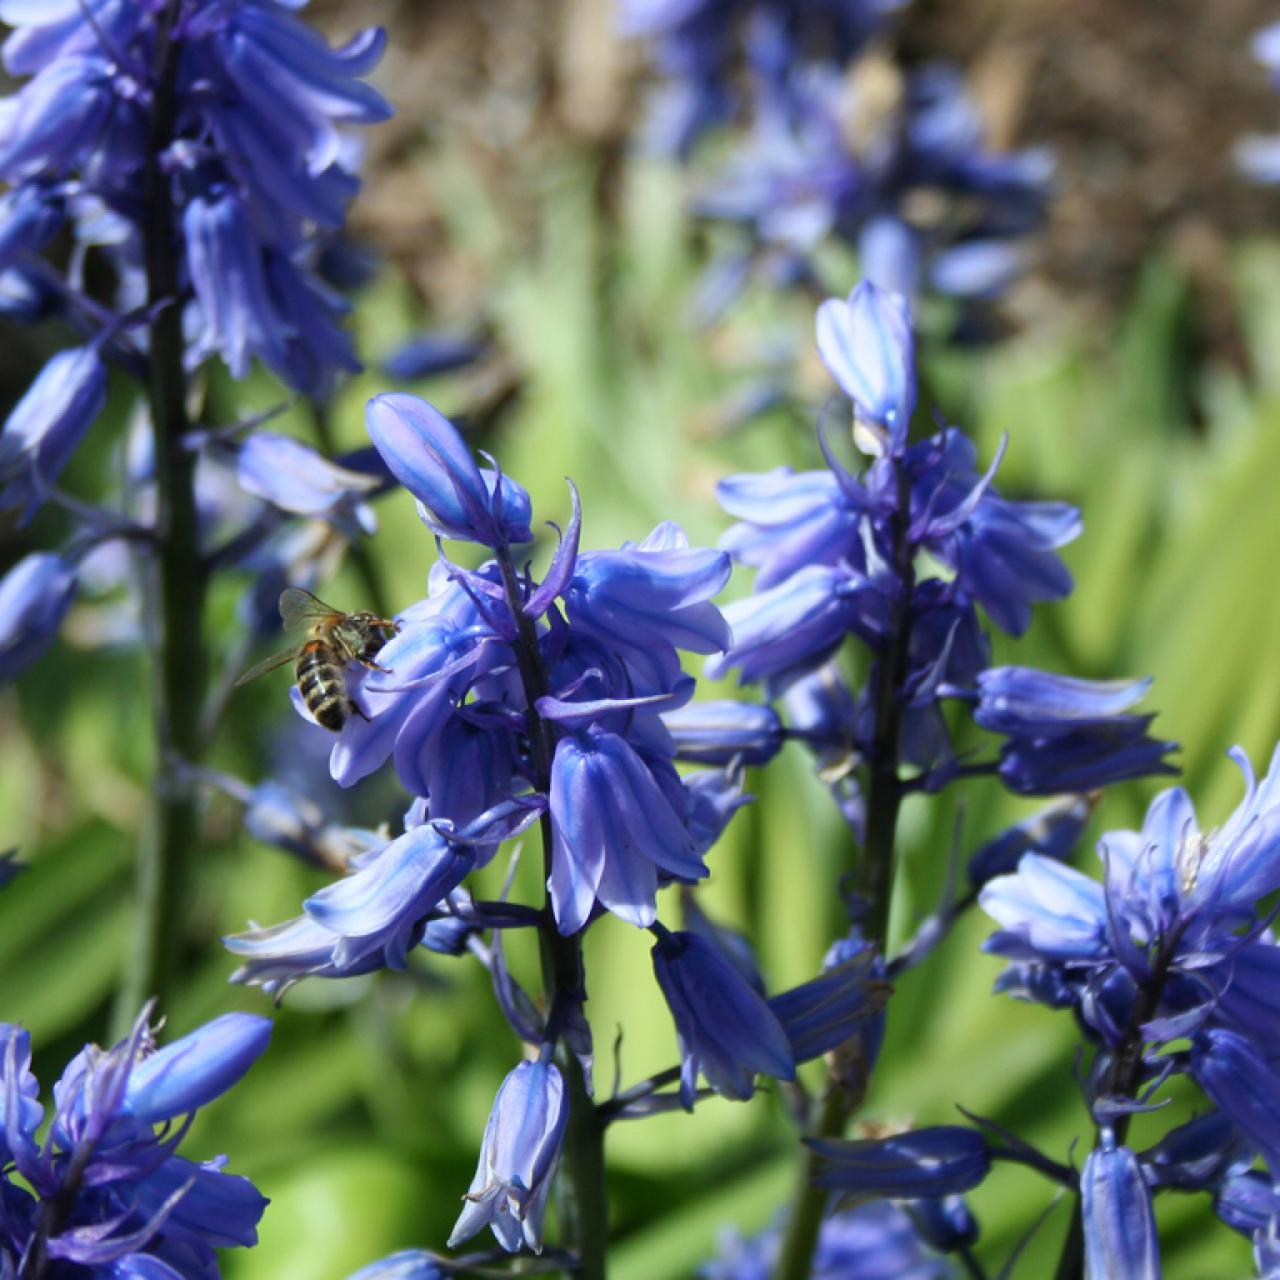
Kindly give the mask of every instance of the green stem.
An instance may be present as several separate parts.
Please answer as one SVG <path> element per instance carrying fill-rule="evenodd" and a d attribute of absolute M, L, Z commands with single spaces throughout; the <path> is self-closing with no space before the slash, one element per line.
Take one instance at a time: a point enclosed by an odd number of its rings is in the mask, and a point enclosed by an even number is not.
<path fill-rule="evenodd" d="M 896 832 L 903 796 L 898 770 L 902 714 L 901 690 L 907 675 L 911 632 L 911 604 L 915 581 L 912 548 L 908 537 L 909 495 L 905 474 L 898 470 L 898 506 L 891 523 L 893 566 L 900 588 L 891 631 L 880 662 L 875 697 L 876 714 L 868 772 L 866 827 L 859 870 L 859 889 L 868 910 L 862 926 L 867 940 L 885 955 L 895 858 Z M 777 1280 L 810 1280 L 828 1194 L 813 1183 L 817 1158 L 806 1150 L 775 1273 Z M 864 1073 L 853 1092 L 836 1080 L 829 1080 L 812 1136 L 830 1138 L 842 1136 L 849 1120 L 863 1102 L 869 1073 Z"/>
<path fill-rule="evenodd" d="M 208 665 L 202 633 L 207 574 L 200 555 L 194 485 L 195 456 L 182 445 L 188 426 L 179 272 L 180 253 L 168 178 L 160 162 L 174 138 L 178 49 L 171 37 L 179 5 L 175 0 L 159 18 L 156 77 L 144 190 L 143 244 L 148 302 L 153 314 L 150 329 L 148 398 L 154 454 L 156 551 L 148 573 L 148 616 L 155 631 L 152 696 L 156 755 L 152 811 L 140 850 L 137 874 L 138 923 L 116 1010 L 117 1027 L 127 1031 L 145 1000 L 154 996 L 160 1013 L 168 1012 L 179 977 L 191 871 L 199 832 L 196 796 L 183 767 L 199 759 L 203 746 L 200 721 Z"/>
<path fill-rule="evenodd" d="M 605 1280 L 607 1270 L 608 1206 L 604 1145 L 606 1120 L 592 1099 L 582 1064 L 562 1040 L 556 1058 L 567 1082 L 569 1114 L 563 1149 L 563 1194 L 561 1200 L 561 1231 L 580 1259 L 574 1276 L 587 1280 Z M 551 726 L 537 713 L 536 702 L 549 692 L 534 622 L 524 614 L 518 576 L 507 548 L 496 551 L 507 601 L 517 628 L 515 650 L 526 701 L 536 789 L 549 797 L 554 744 Z M 582 954 L 582 931 L 566 937 L 558 929 L 547 890 L 539 936 L 542 978 L 553 1025 L 564 1002 L 583 1005 L 586 999 Z M 553 827 L 549 812 L 541 820 L 545 880 L 549 885 L 553 855 Z"/>

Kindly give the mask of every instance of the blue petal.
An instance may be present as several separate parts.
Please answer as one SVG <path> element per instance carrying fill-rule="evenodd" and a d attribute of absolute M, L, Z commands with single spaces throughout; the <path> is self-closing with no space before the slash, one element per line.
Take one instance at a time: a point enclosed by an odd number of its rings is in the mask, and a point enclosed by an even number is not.
<path fill-rule="evenodd" d="M 158 1123 L 195 1111 L 232 1087 L 267 1048 L 272 1028 L 271 1020 L 254 1015 L 234 1013 L 219 1017 L 145 1059 L 131 1072 L 125 1097 L 125 1110 L 143 1123 Z"/>
<path fill-rule="evenodd" d="M 1087 1280 L 1108 1280 L 1122 1276 L 1129 1280 L 1159 1280 L 1161 1273 L 1159 1250 L 1149 1192 L 1136 1156 L 1125 1146 L 1095 1149 L 1087 1158 L 1081 1176 L 1081 1189 Z"/>

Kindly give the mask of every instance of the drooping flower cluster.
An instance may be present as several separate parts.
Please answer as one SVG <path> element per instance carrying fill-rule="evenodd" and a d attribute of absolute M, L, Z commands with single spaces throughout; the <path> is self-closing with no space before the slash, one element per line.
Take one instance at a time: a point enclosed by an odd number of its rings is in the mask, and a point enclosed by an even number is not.
<path fill-rule="evenodd" d="M 812 61 L 837 69 L 862 50 L 893 12 L 903 7 L 904 0 L 731 0 L 620 0 L 620 19 L 624 32 L 652 40 L 657 64 L 666 81 L 656 105 L 650 127 L 654 143 L 662 150 L 685 154 L 705 129 L 729 119 L 738 107 L 733 77 L 739 43 L 752 77 L 768 90 L 781 92 L 795 66 Z"/>
<path fill-rule="evenodd" d="M 338 370 L 356 367 L 350 344 L 338 323 L 344 306 L 313 271 L 318 230 L 337 231 L 358 184 L 347 160 L 341 128 L 387 119 L 389 104 L 362 80 L 382 56 L 383 34 L 370 29 L 336 52 L 277 0 L 139 0 L 87 0 L 82 3 L 7 4 L 2 16 L 17 28 L 4 44 L 5 69 L 28 82 L 4 104 L 0 140 L 0 178 L 11 184 L 0 211 L 0 269 L 28 278 L 36 270 L 31 260 L 67 222 L 79 243 L 106 256 L 117 274 L 125 311 L 141 302 L 140 226 L 149 171 L 156 165 L 181 234 L 182 281 L 192 366 L 216 352 L 238 378 L 259 357 L 297 389 L 319 395 Z M 163 154 L 154 155 L 158 116 L 167 115 Z"/>
<path fill-rule="evenodd" d="M 82 342 L 53 356 L 9 415 L 0 434 L 0 508 L 26 524 L 51 500 L 71 513 L 77 530 L 62 550 L 27 558 L 0 581 L 9 627 L 0 679 L 9 679 L 49 643 L 78 590 L 129 593 L 132 637 L 139 638 L 136 569 L 123 547 L 157 550 L 156 512 L 170 501 L 171 476 L 158 481 L 143 419 L 124 447 L 122 492 L 103 494 L 107 507 L 89 506 L 58 491 L 59 479 L 107 404 L 109 364 L 145 383 L 151 359 L 195 369 L 216 355 L 237 378 L 259 358 L 292 387 L 316 398 L 330 394 L 338 374 L 359 368 L 342 322 L 347 303 L 319 275 L 325 253 L 359 184 L 352 170 L 346 130 L 386 118 L 391 108 L 364 79 L 382 54 L 383 33 L 371 29 L 334 51 L 293 12 L 303 5 L 269 0 L 93 0 L 33 4 L 12 0 L 0 14 L 13 28 L 2 46 L 5 68 L 23 83 L 0 110 L 0 299 L 40 298 L 34 320 L 54 313 Z M 245 602 L 246 622 L 261 623 L 263 595 L 273 603 L 285 584 L 311 586 L 339 560 L 350 538 L 373 528 L 368 499 L 386 480 L 351 458 L 334 464 L 302 442 L 264 431 L 253 421 L 190 434 L 176 448 L 198 454 L 194 484 L 201 558 L 212 569 L 241 568 L 256 580 Z M 181 313 L 183 349 L 156 354 L 144 350 L 159 316 Z M 72 269 L 64 277 L 41 252 L 70 240 Z M 89 295 L 85 279 L 114 280 L 114 310 Z"/>
<path fill-rule="evenodd" d="M 43 1140 L 36 1134 L 46 1117 L 31 1066 L 29 1033 L 13 1024 L 0 1024 L 0 1269 L 3 1276 L 145 1277 L 149 1280 L 208 1280 L 218 1274 L 215 1250 L 256 1244 L 256 1227 L 267 1202 L 246 1178 L 224 1172 L 225 1158 L 196 1163 L 175 1153 L 195 1111 L 231 1089 L 268 1045 L 270 1021 L 250 1014 L 228 1014 L 163 1048 L 156 1048 L 144 1011 L 128 1037 L 107 1051 L 90 1044 L 72 1060 L 54 1090 L 54 1109 Z"/>
<path fill-rule="evenodd" d="M 1246 778 L 1246 796 L 1225 824 L 1205 833 L 1184 790 L 1164 791 L 1150 806 L 1142 830 L 1109 832 L 1099 841 L 1102 881 L 1032 851 L 1023 855 L 1015 872 L 993 878 L 980 893 L 981 906 L 1001 925 L 986 947 L 1011 961 L 997 987 L 1021 998 L 1071 1010 L 1098 1050 L 1083 1086 L 1101 1137 L 1081 1176 L 1091 1274 L 1157 1274 L 1158 1250 L 1150 1203 L 1151 1191 L 1167 1187 L 1212 1193 L 1219 1216 L 1254 1240 L 1260 1259 L 1280 1228 L 1280 1198 L 1271 1187 L 1280 1177 L 1280 1075 L 1280 1013 L 1276 982 L 1280 959 L 1267 908 L 1280 884 L 1280 753 L 1258 784 L 1245 755 L 1233 753 Z M 1158 1144 L 1137 1152 L 1124 1144 L 1131 1113 L 1160 1106 L 1157 1094 L 1173 1073 L 1192 1078 L 1216 1109 L 1170 1131 Z"/>
<path fill-rule="evenodd" d="M 828 301 L 819 311 L 817 344 L 828 368 L 854 404 L 854 438 L 873 460 L 861 477 L 850 473 L 823 437 L 829 468 L 799 474 L 788 468 L 728 478 L 720 486 L 721 502 L 739 520 L 722 542 L 738 561 L 757 569 L 757 592 L 727 609 L 734 643 L 710 668 L 711 675 L 737 669 L 743 682 L 762 682 L 788 712 L 785 731 L 760 710 L 693 706 L 670 722 L 682 752 L 705 759 L 713 738 L 724 755 L 760 759 L 786 735 L 809 742 L 856 827 L 862 812 L 848 777 L 863 763 L 909 768 L 912 787 L 934 791 L 963 774 L 991 773 L 1016 792 L 1031 795 L 1084 792 L 1115 781 L 1164 770 L 1170 744 L 1148 736 L 1151 717 L 1128 711 L 1147 689 L 1144 682 L 1090 682 L 1017 667 L 992 667 L 979 613 L 1011 635 L 1023 634 L 1035 603 L 1063 598 L 1073 583 L 1056 550 L 1080 532 L 1079 514 L 1067 504 L 1011 501 L 997 493 L 993 468 L 980 474 L 973 444 L 954 426 L 914 442 L 908 437 L 916 396 L 910 316 L 904 299 L 864 282 L 846 302 Z M 949 701 L 970 707 L 976 724 L 1004 739 L 997 757 L 977 762 L 957 754 L 943 706 Z M 833 657 L 851 636 L 873 655 L 865 685 L 854 694 Z"/>
<path fill-rule="evenodd" d="M 735 85 L 746 80 L 751 103 L 749 127 L 741 128 L 717 170 L 702 180 L 692 208 L 701 216 L 740 228 L 740 241 L 712 261 L 700 289 L 697 310 L 704 319 L 716 318 L 751 274 L 777 286 L 800 282 L 825 289 L 815 251 L 833 237 L 857 252 L 862 277 L 911 298 L 938 293 L 962 303 L 961 319 L 1002 292 L 1025 266 L 1027 238 L 1043 221 L 1053 163 L 1046 149 L 1000 151 L 988 146 L 982 119 L 959 71 L 933 63 L 903 73 L 873 39 L 902 5 L 898 0 L 826 0 L 819 4 L 772 0 L 712 0 L 679 4 L 621 0 L 622 26 L 629 33 L 650 37 L 666 85 L 657 101 L 654 129 L 660 147 L 685 155 L 701 131 L 740 115 Z M 740 36 L 745 54 L 746 76 L 730 74 Z M 971 338 L 981 334 L 980 324 L 968 325 Z"/>

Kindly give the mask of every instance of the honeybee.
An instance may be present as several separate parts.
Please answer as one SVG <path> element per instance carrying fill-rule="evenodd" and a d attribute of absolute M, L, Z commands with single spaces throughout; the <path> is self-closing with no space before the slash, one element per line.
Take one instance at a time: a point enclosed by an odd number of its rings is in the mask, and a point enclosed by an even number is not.
<path fill-rule="evenodd" d="M 345 667 L 354 661 L 372 670 L 385 671 L 374 660 L 388 640 L 400 630 L 397 623 L 366 611 L 347 613 L 330 606 L 302 588 L 291 587 L 281 592 L 279 609 L 285 630 L 307 630 L 307 638 L 253 666 L 235 682 L 239 687 L 291 661 L 295 662 L 295 679 L 303 701 L 318 724 L 331 731 L 339 732 L 352 714 L 363 715 L 347 691 Z"/>

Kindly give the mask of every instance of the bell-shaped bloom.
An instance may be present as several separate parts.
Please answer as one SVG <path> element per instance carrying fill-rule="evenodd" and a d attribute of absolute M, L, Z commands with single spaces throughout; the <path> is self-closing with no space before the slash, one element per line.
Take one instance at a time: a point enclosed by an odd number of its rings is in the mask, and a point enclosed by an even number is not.
<path fill-rule="evenodd" d="M 554 849 L 549 889 L 559 931 L 569 935 L 584 927 L 596 902 L 627 921 L 643 928 L 652 925 L 656 917 L 655 897 L 660 873 L 690 882 L 708 875 L 684 814 L 678 812 L 645 761 L 626 740 L 615 734 L 594 728 L 588 732 L 564 736 L 557 745 L 552 766 L 550 804 L 554 828 Z"/>
<path fill-rule="evenodd" d="M 1041 809 L 1028 818 L 1013 825 L 980 847 L 968 861 L 968 877 L 972 886 L 980 888 L 995 877 L 1013 873 L 1024 854 L 1031 852 L 1059 861 L 1067 861 L 1089 821 L 1095 807 L 1089 796 L 1067 796 Z"/>
<path fill-rule="evenodd" d="M 484 1134 L 478 1165 L 463 1209 L 447 1243 L 453 1247 L 489 1226 L 503 1249 L 515 1253 L 526 1247 L 540 1253 L 546 1205 L 559 1161 L 568 1115 L 563 1077 L 551 1061 L 525 1061 L 509 1074 L 498 1091 Z"/>
<path fill-rule="evenodd" d="M 340 965 L 357 962 L 367 954 L 379 953 L 390 968 L 403 969 L 408 951 L 419 939 L 421 926 L 427 914 L 461 883 L 474 864 L 474 853 L 466 847 L 454 845 L 429 824 L 412 828 L 362 864 L 357 872 L 318 891 L 305 901 L 304 910 L 311 919 L 338 938 L 333 960 Z"/>
<path fill-rule="evenodd" d="M 878 1200 L 824 1216 L 815 1250 L 811 1275 L 817 1280 L 835 1280 L 846 1277 L 862 1280 L 950 1280 L 954 1273 L 948 1261 L 929 1252 L 907 1211 L 888 1200 Z M 765 1280 L 775 1272 L 781 1245 L 781 1231 L 776 1226 L 749 1240 L 730 1234 L 721 1241 L 719 1256 L 699 1269 L 700 1280 Z"/>
<path fill-rule="evenodd" d="M 563 594 L 570 623 L 583 634 L 598 638 L 625 657 L 640 694 L 668 692 L 680 678 L 677 650 L 703 654 L 720 653 L 729 646 L 730 632 L 723 613 L 710 601 L 728 582 L 732 567 L 727 554 L 708 548 L 691 548 L 682 529 L 670 522 L 659 525 L 640 544 L 628 543 L 620 549 L 580 553 Z"/>
<path fill-rule="evenodd" d="M 43 182 L 27 182 L 0 196 L 0 272 L 13 267 L 23 256 L 39 252 L 58 232 L 66 218 L 66 203 L 63 195 Z"/>
<path fill-rule="evenodd" d="M 819 307 L 817 318 L 818 351 L 833 378 L 853 401 L 859 420 L 888 433 L 891 453 L 899 453 L 905 442 L 916 399 L 914 345 L 909 304 L 905 298 L 864 281 L 854 288 L 846 302 L 830 298 Z"/>
<path fill-rule="evenodd" d="M 248 374 L 252 356 L 259 356 L 274 366 L 282 362 L 281 327 L 269 293 L 260 244 L 252 228 L 249 212 L 239 194 L 225 187 L 192 198 L 183 213 L 183 229 L 192 284 L 200 309 L 200 325 L 192 358 L 197 360 L 213 352 L 221 355 L 233 377 L 242 378 Z"/>
<path fill-rule="evenodd" d="M 105 405 L 107 394 L 107 369 L 99 352 L 94 345 L 62 352 L 50 359 L 7 419 L 0 434 L 0 509 L 20 509 L 20 521 L 24 523 L 34 515 Z"/>
<path fill-rule="evenodd" d="M 758 569 L 756 590 L 765 591 L 808 565 L 862 564 L 861 521 L 867 500 L 856 483 L 829 470 L 797 473 L 786 467 L 763 473 L 746 473 L 726 478 L 717 485 L 717 497 L 722 507 L 739 520 L 720 540 L 720 546 L 738 562 Z"/>
<path fill-rule="evenodd" d="M 903 1202 L 903 1206 L 920 1236 L 927 1244 L 941 1252 L 952 1252 L 975 1243 L 979 1235 L 979 1223 L 961 1195 L 953 1194 L 940 1197 L 931 1197 Z"/>
<path fill-rule="evenodd" d="M 844 568 L 815 565 L 798 571 L 777 586 L 729 605 L 724 612 L 734 635 L 728 652 L 706 664 L 708 676 L 717 679 L 735 667 L 744 683 L 767 679 L 783 683 L 824 663 L 851 632 L 873 640 L 883 628 L 888 601 L 875 583 Z"/>
<path fill-rule="evenodd" d="M 768 705 L 724 700 L 692 703 L 663 715 L 663 722 L 672 735 L 680 758 L 690 762 L 712 765 L 727 765 L 734 761 L 752 765 L 766 765 L 780 750 L 783 740 L 783 728 L 777 713 Z"/>
<path fill-rule="evenodd" d="M 488 350 L 485 343 L 472 336 L 446 333 L 427 333 L 418 335 L 404 342 L 382 362 L 382 371 L 389 378 L 407 381 L 441 375 L 467 366 L 477 361 Z"/>
<path fill-rule="evenodd" d="M 696 933 L 661 931 L 652 953 L 655 974 L 675 1021 L 682 1062 L 680 1096 L 685 1108 L 691 1110 L 696 1096 L 696 1083 L 700 1071 L 714 1091 L 732 1099 L 745 1100 L 753 1095 L 755 1075 L 762 1074 L 785 1080 L 794 1079 L 796 1061 L 786 1032 L 774 1011 L 715 943 Z"/>
<path fill-rule="evenodd" d="M 985 476 L 978 472 L 976 447 L 958 430 L 950 428 L 910 448 L 905 461 L 910 487 L 913 540 L 954 570 L 962 590 L 978 602 L 996 625 L 1012 635 L 1022 635 L 1030 624 L 1033 603 L 1064 598 L 1072 591 L 1072 578 L 1056 551 L 1080 535 L 1082 524 L 1078 510 L 1066 503 L 1016 502 L 1002 498 L 993 485 L 994 466 Z"/>
<path fill-rule="evenodd" d="M 349 1276 L 347 1280 L 447 1280 L 449 1274 L 438 1261 L 422 1250 L 404 1250 L 368 1265 Z"/>
<path fill-rule="evenodd" d="M 130 1073 L 122 1110 L 144 1123 L 157 1124 L 191 1113 L 230 1089 L 266 1049 L 271 1033 L 271 1022 L 265 1018 L 240 1012 L 221 1016 L 141 1061 Z"/>
<path fill-rule="evenodd" d="M 1152 1147 L 1141 1153 L 1144 1176 L 1151 1187 L 1170 1187 L 1182 1190 L 1206 1190 L 1215 1188 L 1254 1165 L 1254 1154 L 1244 1135 L 1224 1112 L 1214 1110 L 1193 1119 L 1171 1130 Z M 1276 1197 L 1276 1209 L 1280 1212 L 1280 1197 Z"/>
<path fill-rule="evenodd" d="M 1127 1147 L 1107 1144 L 1090 1152 L 1080 1176 L 1087 1280 L 1109 1280 L 1121 1276 L 1135 1280 L 1159 1280 L 1161 1273 L 1159 1247 L 1149 1190 L 1136 1156 Z"/>
<path fill-rule="evenodd" d="M 811 1140 L 807 1143 L 819 1159 L 814 1185 L 860 1197 L 883 1196 L 902 1200 L 962 1193 L 978 1185 L 989 1172 L 991 1156 L 980 1132 L 963 1126 L 938 1126 L 904 1133 L 887 1138 L 850 1141 L 836 1140 Z"/>
<path fill-rule="evenodd" d="M 10 181 L 36 176 L 61 176 L 72 165 L 82 160 L 102 136 L 113 105 L 113 68 L 105 57 L 97 55 L 67 56 L 50 63 L 0 109 L 0 176 Z M 137 110 L 122 101 L 121 111 Z"/>
<path fill-rule="evenodd" d="M 365 499 L 380 485 L 377 478 L 365 472 L 354 471 L 337 465 L 298 440 L 271 432 L 255 432 L 243 441 L 236 454 L 237 479 L 244 490 L 289 513 L 321 519 L 353 531 L 376 532 L 376 521 Z"/>
<path fill-rule="evenodd" d="M 769 999 L 768 1004 L 785 1030 L 796 1063 L 805 1062 L 844 1045 L 859 1033 L 882 1009 L 890 993 L 890 985 L 877 972 L 875 951 L 868 948 L 840 962 L 826 967 L 819 977 Z"/>
<path fill-rule="evenodd" d="M 986 729 L 1008 736 L 997 771 L 1008 787 L 1022 794 L 1035 795 L 1083 792 L 1131 778 L 1174 771 L 1164 758 L 1177 744 L 1151 738 L 1147 731 L 1154 717 L 1127 712 L 1146 693 L 1150 681 L 1090 681 L 1019 667 L 996 667 L 980 673 L 974 719 Z"/>
<path fill-rule="evenodd" d="M 424 522 L 440 536 L 496 547 L 533 540 L 529 525 L 531 507 L 527 493 L 513 481 L 492 471 L 481 471 L 457 429 L 431 405 L 415 397 L 400 393 L 385 393 L 369 401 L 365 414 L 370 437 L 397 480 L 416 497 Z"/>
<path fill-rule="evenodd" d="M 1274 1178 L 1280 1175 L 1280 1078 L 1244 1035 L 1231 1030 L 1209 1029 L 1193 1039 L 1190 1073 L 1208 1096 L 1240 1129 L 1254 1148 L 1260 1152 Z"/>
<path fill-rule="evenodd" d="M 1052 858 L 1029 852 L 1020 858 L 1016 874 L 993 877 L 982 889 L 979 900 L 984 910 L 1005 927 L 987 943 L 987 949 L 1018 959 L 1080 960 L 1108 955 L 1106 935 L 1107 917 L 1105 887 L 1100 883 Z"/>
<path fill-rule="evenodd" d="M 6 1182 L 5 1210 L 0 1228 L 0 1263 L 10 1247 L 21 1257 L 52 1221 L 58 1225 L 47 1239 L 48 1256 L 69 1273 L 168 1279 L 217 1273 L 215 1249 L 256 1244 L 256 1227 L 267 1202 L 247 1179 L 223 1172 L 223 1157 L 198 1165 L 174 1153 L 186 1127 L 174 1123 L 229 1090 L 266 1047 L 270 1021 L 248 1014 L 229 1014 L 158 1051 L 143 1014 L 127 1038 L 106 1051 L 90 1044 L 72 1060 L 53 1091 L 54 1113 L 42 1146 L 34 1138 L 41 1112 L 26 1033 L 0 1025 L 0 1158 L 13 1162 L 31 1192 Z"/>
<path fill-rule="evenodd" d="M 337 953 L 343 939 L 305 914 L 276 925 L 260 928 L 222 938 L 223 945 L 245 962 L 231 975 L 230 982 L 260 987 L 278 1000 L 296 983 L 307 977 L 344 978 L 366 975 L 386 966 L 383 953 L 370 950 L 353 958 L 337 959 Z"/>
<path fill-rule="evenodd" d="M 1273 1220 L 1280 1220 L 1280 1194 L 1268 1176 L 1260 1171 L 1248 1169 L 1244 1168 L 1222 1181 L 1215 1199 L 1215 1212 L 1221 1220 L 1234 1229 L 1247 1235 L 1266 1230 Z"/>
<path fill-rule="evenodd" d="M 1102 729 L 1121 722 L 1117 719 L 1142 699 L 1150 688 L 1151 679 L 1098 681 L 1068 677 L 1024 667 L 995 667 L 981 673 L 978 679 L 979 701 L 973 715 L 978 724 L 990 731 L 1014 737 L 1040 738 L 1058 736 L 1090 729 Z"/>
<path fill-rule="evenodd" d="M 53 553 L 35 552 L 22 559 L 0 579 L 0 682 L 11 680 L 41 655 L 53 641 L 64 617 L 74 599 L 77 587 L 77 573 L 63 557 Z"/>

